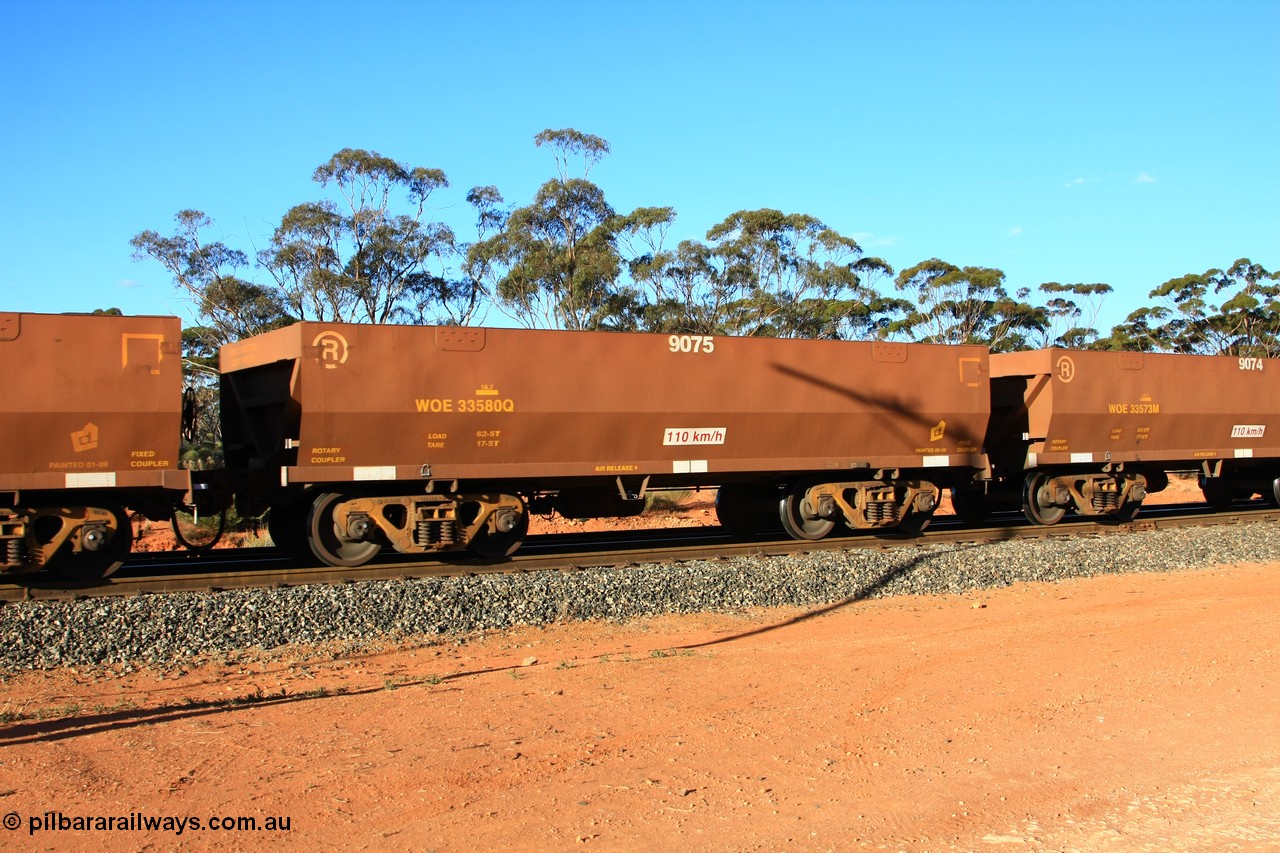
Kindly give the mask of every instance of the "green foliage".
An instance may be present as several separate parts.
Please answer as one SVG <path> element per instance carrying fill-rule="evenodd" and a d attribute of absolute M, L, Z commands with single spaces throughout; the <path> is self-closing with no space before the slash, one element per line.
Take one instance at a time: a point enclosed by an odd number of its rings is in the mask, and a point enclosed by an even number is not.
<path fill-rule="evenodd" d="M 1212 269 L 1200 274 L 1187 274 L 1164 282 L 1149 294 L 1161 304 L 1139 309 L 1128 316 L 1101 345 L 1113 349 L 1163 350 L 1186 353 L 1219 354 L 1273 358 L 1280 357 L 1280 274 L 1271 272 L 1243 257 L 1224 270 Z"/>
<path fill-rule="evenodd" d="M 384 323 L 413 318 L 413 311 L 427 305 L 429 294 L 443 285 L 429 265 L 456 252 L 454 233 L 443 223 L 424 221 L 427 200 L 434 191 L 449 184 L 442 170 L 408 166 L 374 152 L 347 148 L 316 169 L 312 178 L 323 188 L 333 187 L 341 202 L 327 199 L 296 205 L 285 214 L 274 233 L 269 247 L 258 254 L 259 264 L 272 276 L 293 316 L 326 321 Z M 394 211 L 393 196 L 403 197 L 408 206 L 406 213 Z"/>
<path fill-rule="evenodd" d="M 249 261 L 244 253 L 230 248 L 220 241 L 206 242 L 201 233 L 213 225 L 212 220 L 199 210 L 188 209 L 176 213 L 177 231 L 167 238 L 152 230 L 142 231 L 130 240 L 135 261 L 149 258 L 160 263 L 173 277 L 175 284 L 189 295 L 200 317 L 206 321 L 208 338 L 218 345 L 258 334 L 293 322 L 282 299 L 272 289 L 249 282 L 237 276 L 235 271 L 246 266 Z"/>
<path fill-rule="evenodd" d="M 645 501 L 645 512 L 662 511 L 672 511 L 681 509 L 694 495 L 694 491 L 686 489 L 676 489 L 678 490 L 651 491 L 646 494 Z"/>
<path fill-rule="evenodd" d="M 885 324 L 884 315 L 895 308 L 892 301 L 881 298 L 873 286 L 875 279 L 893 273 L 883 260 L 865 257 L 857 243 L 811 216 L 768 209 L 736 212 L 707 232 L 708 244 L 685 240 L 670 252 L 662 244 L 675 212 L 669 208 L 642 208 L 618 220 L 618 233 L 633 255 L 628 263 L 633 284 L 625 313 L 614 314 L 619 327 L 661 332 L 827 338 L 863 337 Z"/>
<path fill-rule="evenodd" d="M 592 167 L 611 152 L 609 143 L 600 137 L 569 128 L 558 130 L 545 129 L 534 137 L 536 147 L 547 145 L 553 148 L 561 180 L 567 180 L 569 171 L 569 158 L 576 156 L 583 157 L 583 176 L 587 175 Z"/>
<path fill-rule="evenodd" d="M 1024 301 L 1031 291 L 1023 289 L 1010 296 L 1004 286 L 1005 274 L 997 269 L 971 266 L 962 268 L 935 258 L 918 264 L 899 273 L 895 281 L 898 290 L 914 295 L 914 302 L 901 319 L 888 323 L 887 332 L 905 334 L 913 339 L 932 343 L 988 344 L 995 352 L 1025 348 L 1033 334 L 1046 330 L 1048 323 L 1047 311 Z"/>
<path fill-rule="evenodd" d="M 875 278 L 893 274 L 890 266 L 878 258 L 866 258 L 854 239 L 841 234 L 811 215 L 786 214 L 774 209 L 735 212 L 707 232 L 715 270 L 712 288 L 722 307 L 721 323 L 724 333 L 781 337 L 833 338 L 860 337 L 877 324 L 872 315 L 879 298 L 871 283 Z"/>
<path fill-rule="evenodd" d="M 612 151 L 606 139 L 571 128 L 542 130 L 532 141 L 552 154 L 556 171 L 523 206 L 509 206 L 495 186 L 475 186 L 464 197 L 476 216 L 474 238 L 467 242 L 429 215 L 428 204 L 450 185 L 444 170 L 405 164 L 376 152 L 345 147 L 311 173 L 325 196 L 290 207 L 253 261 L 266 283 L 245 277 L 252 260 L 244 252 L 204 236 L 214 225 L 199 209 L 180 210 L 171 236 L 143 230 L 131 240 L 135 258 L 158 261 L 192 300 L 201 323 L 183 331 L 189 384 L 201 399 L 213 395 L 218 346 L 303 319 L 347 322 L 467 325 L 496 307 L 527 327 L 647 331 L 665 333 L 851 339 L 881 338 L 987 345 L 997 351 L 1044 346 L 1220 353 L 1280 357 L 1280 278 L 1245 257 L 1229 267 L 1176 277 L 1150 291 L 1155 304 L 1138 309 L 1102 338 L 1095 323 L 1111 285 L 1049 282 L 1034 287 L 1009 285 L 1003 270 L 928 259 L 900 272 L 815 216 L 766 208 L 738 210 L 707 230 L 704 240 L 668 241 L 677 211 L 657 204 L 619 213 L 588 174 Z M 216 417 L 203 417 L 185 448 L 194 466 L 218 464 Z M 893 279 L 894 288 L 882 293 L 881 282 Z"/>
<path fill-rule="evenodd" d="M 1103 301 L 1113 290 L 1109 284 L 1063 284 L 1052 282 L 1039 285 L 1040 292 L 1050 296 L 1044 304 L 1045 324 L 1042 345 L 1075 348 L 1088 348 L 1099 336 L 1094 326 Z"/>
<path fill-rule="evenodd" d="M 473 280 L 490 284 L 499 307 L 527 328 L 601 329 L 616 294 L 615 287 L 622 266 L 614 238 L 618 222 L 600 187 L 585 179 L 585 172 L 610 150 L 603 139 L 571 130 L 544 131 L 535 137 L 536 144 L 553 147 L 561 176 L 543 183 L 530 204 L 510 212 L 497 233 L 469 247 L 466 264 Z M 584 177 L 569 177 L 566 171 L 570 157 L 577 155 L 585 159 Z"/>

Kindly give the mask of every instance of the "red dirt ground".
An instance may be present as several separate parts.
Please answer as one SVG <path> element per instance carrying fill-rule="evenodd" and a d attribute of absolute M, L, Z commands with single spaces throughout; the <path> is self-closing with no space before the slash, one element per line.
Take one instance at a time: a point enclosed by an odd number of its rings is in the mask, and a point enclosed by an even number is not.
<path fill-rule="evenodd" d="M 313 647 L 242 656 L 169 671 L 21 673 L 4 678 L 0 715 L 0 808 L 5 848 L 59 850 L 225 849 L 600 850 L 1277 850 L 1280 841 L 1280 567 L 1246 565 L 1167 574 L 1133 574 L 1011 588 L 961 596 L 904 597 L 823 607 L 524 629 L 442 644 L 410 644 L 354 655 Z M 87 817 L 214 817 L 289 818 L 289 830 L 30 831 L 47 811 L 67 821 Z"/>

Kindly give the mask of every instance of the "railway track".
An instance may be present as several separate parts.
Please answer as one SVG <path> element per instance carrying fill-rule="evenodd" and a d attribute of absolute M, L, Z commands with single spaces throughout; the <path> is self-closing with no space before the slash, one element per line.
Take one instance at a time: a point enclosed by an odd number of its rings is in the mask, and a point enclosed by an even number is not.
<path fill-rule="evenodd" d="M 457 554 L 425 561 L 388 554 L 389 558 L 356 569 L 301 565 L 271 548 L 224 550 L 204 553 L 178 552 L 139 554 L 108 581 L 77 583 L 46 575 L 19 577 L 0 584 L 0 602 L 159 594 L 184 591 L 210 592 L 238 588 L 350 583 L 363 581 L 578 569 L 749 556 L 776 556 L 805 552 L 914 547 L 965 542 L 989 542 L 1023 538 L 1111 536 L 1133 531 L 1280 521 L 1280 510 L 1259 501 L 1216 512 L 1207 512 L 1203 503 L 1153 506 L 1132 522 L 1118 525 L 1074 519 L 1050 526 L 1031 525 L 1019 514 L 1008 514 L 981 526 L 968 526 L 950 517 L 939 517 L 923 535 L 912 537 L 888 534 L 833 537 L 817 541 L 733 538 L 718 527 L 681 528 L 533 536 L 515 557 L 487 562 Z"/>

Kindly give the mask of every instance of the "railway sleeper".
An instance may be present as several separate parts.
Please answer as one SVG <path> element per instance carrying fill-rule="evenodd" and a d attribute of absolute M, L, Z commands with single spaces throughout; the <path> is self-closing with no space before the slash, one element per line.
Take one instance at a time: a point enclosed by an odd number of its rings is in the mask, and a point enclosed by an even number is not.
<path fill-rule="evenodd" d="M 372 558 L 384 544 L 406 554 L 470 550 L 482 557 L 507 557 L 520 546 L 528 527 L 528 513 L 521 497 L 502 494 L 451 494 L 372 496 L 336 496 L 328 494 L 318 497 L 312 512 L 310 534 L 312 551 L 322 560 L 332 565 L 360 565 Z"/>

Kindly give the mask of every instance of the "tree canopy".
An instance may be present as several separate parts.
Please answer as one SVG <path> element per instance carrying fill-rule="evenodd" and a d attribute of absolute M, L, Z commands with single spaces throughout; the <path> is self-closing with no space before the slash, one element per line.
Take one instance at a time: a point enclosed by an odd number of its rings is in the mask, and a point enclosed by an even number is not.
<path fill-rule="evenodd" d="M 1280 273 L 1273 273 L 1246 258 L 1240 258 L 1225 269 L 1213 269 L 1168 280 L 1149 293 L 1157 304 L 1135 310 L 1100 345 L 1111 349 L 1160 350 L 1185 353 L 1216 354 L 1273 358 L 1280 356 Z"/>
<path fill-rule="evenodd" d="M 815 215 L 763 207 L 732 212 L 697 239 L 672 240 L 678 212 L 660 203 L 619 212 L 589 173 L 612 153 L 608 140 L 571 128 L 543 130 L 533 137 L 535 147 L 549 151 L 555 167 L 526 203 L 510 205 L 496 186 L 474 186 L 464 197 L 474 217 L 474 236 L 465 240 L 432 207 L 451 184 L 442 169 L 410 165 L 375 152 L 345 147 L 313 170 L 320 196 L 287 209 L 253 256 L 209 236 L 215 222 L 198 208 L 180 210 L 170 236 L 146 229 L 130 240 L 135 258 L 157 261 L 190 299 L 200 322 L 186 333 L 190 363 L 210 368 L 218 345 L 302 320 L 369 323 L 472 324 L 496 310 L 526 327 L 846 339 L 884 339 L 986 344 L 997 351 L 1042 346 L 1280 356 L 1280 276 L 1243 257 L 1228 266 L 1173 278 L 1151 290 L 1152 305 L 1139 308 L 1102 338 L 1095 323 L 1112 286 L 1104 283 L 1008 282 L 1002 269 L 929 258 L 899 272 Z M 462 204 L 445 201 L 439 209 L 462 209 Z"/>

